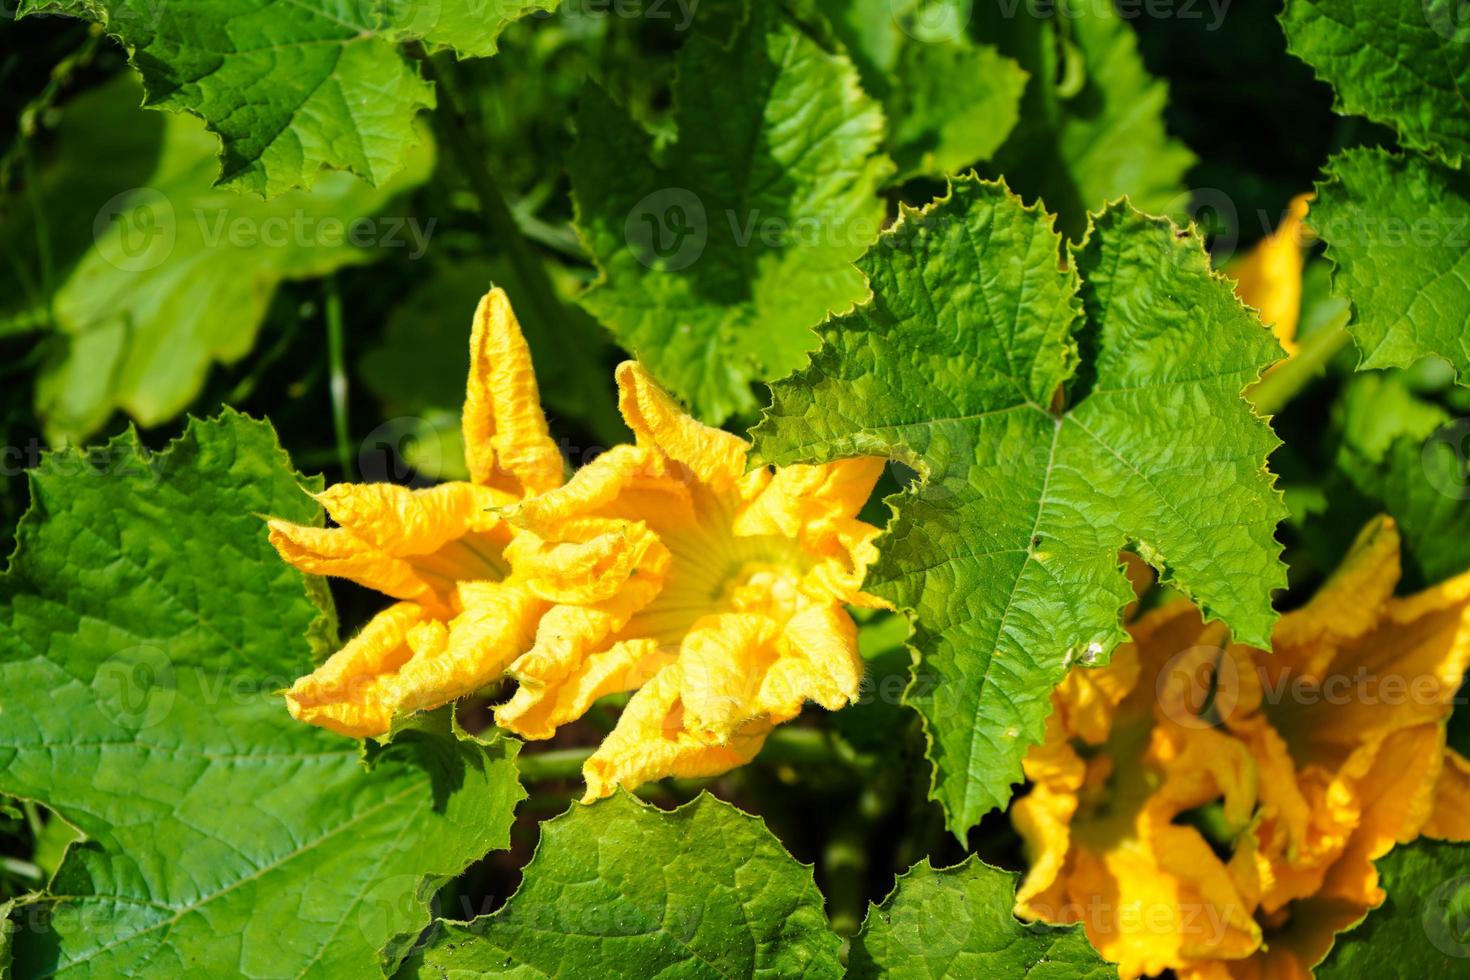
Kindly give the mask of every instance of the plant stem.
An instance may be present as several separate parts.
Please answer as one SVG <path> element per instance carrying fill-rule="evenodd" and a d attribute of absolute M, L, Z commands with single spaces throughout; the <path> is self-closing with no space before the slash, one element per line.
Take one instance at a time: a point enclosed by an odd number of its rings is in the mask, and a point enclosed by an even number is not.
<path fill-rule="evenodd" d="M 1341 314 L 1308 336 L 1294 356 L 1272 368 L 1261 380 L 1247 390 L 1246 395 L 1261 416 L 1271 416 L 1278 413 L 1325 368 L 1328 361 L 1347 344 L 1350 336 L 1346 328 L 1350 313 L 1345 309 Z"/>
<path fill-rule="evenodd" d="M 330 275 L 325 281 L 325 320 L 327 332 L 329 365 L 329 386 L 337 459 L 344 480 L 350 480 L 353 476 L 348 417 L 348 382 L 345 364 L 342 305 L 336 277 Z"/>
<path fill-rule="evenodd" d="M 855 765 L 857 760 L 848 759 L 826 734 L 819 729 L 787 726 L 778 728 L 769 735 L 759 758 L 767 762 L 787 763 L 798 766 L 818 766 L 829 767 L 834 764 Z M 545 751 L 519 755 L 518 767 L 522 780 L 529 781 L 575 778 L 580 775 L 582 765 L 597 749 L 589 746 Z"/>
<path fill-rule="evenodd" d="M 583 763 L 595 752 L 595 747 L 579 747 L 566 749 L 557 749 L 531 754 L 521 754 L 517 759 L 518 771 L 523 781 L 540 781 L 579 778 Z"/>
<path fill-rule="evenodd" d="M 548 333 L 554 350 L 561 352 L 569 386 L 588 397 L 588 418 L 584 420 L 597 438 L 613 446 L 626 436 L 616 422 L 616 410 L 605 377 L 578 352 L 586 348 L 583 332 L 573 323 L 544 266 L 523 233 L 489 165 L 489 153 L 458 97 L 458 86 L 448 76 L 458 70 L 456 62 L 449 62 L 445 73 L 419 46 L 415 47 L 426 77 L 435 85 L 437 97 L 449 119 L 445 140 L 461 173 L 466 177 L 478 201 L 493 244 L 501 249 L 513 269 L 521 293 L 513 298 L 516 304 L 528 309 L 536 324 Z"/>

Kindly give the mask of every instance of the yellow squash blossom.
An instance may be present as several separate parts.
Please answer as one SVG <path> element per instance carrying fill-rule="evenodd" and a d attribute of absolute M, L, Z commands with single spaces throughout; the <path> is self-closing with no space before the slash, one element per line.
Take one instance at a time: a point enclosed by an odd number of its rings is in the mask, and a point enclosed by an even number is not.
<path fill-rule="evenodd" d="M 1470 764 L 1444 746 L 1444 723 L 1470 658 L 1470 574 L 1404 599 L 1392 596 L 1399 577 L 1399 540 L 1391 520 L 1379 519 L 1367 528 L 1341 569 L 1307 606 L 1282 618 L 1273 636 L 1274 654 L 1232 644 L 1221 624 L 1205 624 L 1189 603 L 1173 602 L 1140 618 L 1131 628 L 1133 639 L 1105 669 L 1072 674 L 1056 693 L 1046 741 L 1025 760 L 1033 790 L 1015 805 L 1012 816 L 1032 855 L 1032 869 L 1018 896 L 1018 912 L 1028 917 L 1083 922 L 1090 938 L 1127 978 L 1173 969 L 1181 978 L 1306 978 L 1341 931 L 1383 900 L 1372 861 L 1421 834 L 1454 839 L 1470 837 Z"/>
<path fill-rule="evenodd" d="M 635 362 L 619 366 L 620 409 L 638 441 L 609 450 L 563 485 L 562 463 L 540 411 L 528 352 L 505 296 L 497 290 L 486 296 L 476 317 L 463 428 L 472 481 L 416 491 L 385 485 L 334 485 L 319 497 L 338 527 L 326 530 L 271 521 L 271 540 L 285 559 L 308 572 L 344 576 L 399 599 L 322 667 L 286 693 L 293 716 L 350 735 L 382 734 L 397 714 L 440 705 L 481 688 L 507 671 L 519 684 L 513 697 L 495 710 L 498 725 L 532 740 L 546 738 L 607 694 L 634 691 L 616 727 L 584 767 L 588 800 L 665 776 L 713 776 L 750 761 L 774 725 L 793 718 L 808 700 L 834 710 L 856 698 L 863 669 L 847 604 L 879 605 L 860 590 L 879 530 L 855 518 L 881 471 L 881 459 L 851 459 L 824 465 L 747 469 L 747 442 L 689 418 Z"/>
<path fill-rule="evenodd" d="M 1227 270 L 1236 281 L 1236 292 L 1242 301 L 1258 310 L 1261 321 L 1270 328 L 1289 356 L 1297 350 L 1296 335 L 1302 299 L 1302 274 L 1309 231 L 1304 224 L 1312 194 L 1304 193 L 1293 198 L 1280 225 L 1256 245 L 1252 251 Z"/>
<path fill-rule="evenodd" d="M 606 694 L 635 690 L 614 729 L 584 767 L 587 800 L 664 776 L 703 777 L 724 772 L 753 758 L 773 726 L 794 717 L 808 700 L 835 711 L 856 697 L 862 671 L 854 624 L 844 606 L 879 604 L 860 590 L 866 570 L 875 559 L 877 529 L 855 518 L 881 472 L 882 461 L 868 458 L 747 471 L 747 442 L 689 418 L 636 362 L 618 368 L 619 407 L 637 442 L 613 448 L 582 469 L 567 485 L 515 507 L 511 520 L 555 549 L 571 527 L 586 535 L 621 535 L 639 544 L 643 558 L 622 588 L 602 601 L 543 621 L 533 647 L 509 667 L 520 687 L 495 713 L 498 725 L 530 739 L 546 738 Z"/>
<path fill-rule="evenodd" d="M 325 529 L 270 520 L 270 541 L 285 560 L 309 573 L 343 577 L 397 599 L 314 673 L 297 681 L 285 696 L 295 718 L 356 737 L 386 733 L 394 715 L 446 703 L 499 678 L 505 666 L 528 647 L 537 623 L 563 600 L 546 568 L 542 543 L 523 535 L 501 515 L 504 508 L 560 486 L 564 480 L 563 456 L 551 438 L 541 410 L 529 352 L 504 292 L 497 289 L 486 295 L 477 309 L 471 332 L 471 364 L 462 419 L 469 482 L 453 482 L 417 491 L 390 484 L 337 484 L 317 496 L 337 526 Z M 589 562 L 622 543 L 588 540 L 564 560 Z"/>

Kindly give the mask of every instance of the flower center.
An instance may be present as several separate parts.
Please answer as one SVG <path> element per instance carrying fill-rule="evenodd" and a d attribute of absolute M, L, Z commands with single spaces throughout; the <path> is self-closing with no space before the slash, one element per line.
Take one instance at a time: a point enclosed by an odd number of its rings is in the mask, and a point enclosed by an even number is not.
<path fill-rule="evenodd" d="M 676 647 L 700 617 L 726 612 L 761 613 L 783 622 L 796 611 L 801 579 L 813 564 L 794 539 L 776 535 L 735 536 L 725 527 L 722 534 L 665 535 L 662 539 L 671 552 L 671 567 L 664 590 L 628 625 L 627 634 L 652 637 L 662 643 Z"/>

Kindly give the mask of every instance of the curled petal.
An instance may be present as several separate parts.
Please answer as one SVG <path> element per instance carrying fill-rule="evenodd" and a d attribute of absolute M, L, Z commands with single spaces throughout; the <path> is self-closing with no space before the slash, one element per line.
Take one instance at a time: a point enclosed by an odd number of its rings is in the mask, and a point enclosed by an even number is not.
<path fill-rule="evenodd" d="M 759 751 L 773 726 L 763 721 L 754 721 L 724 745 L 711 745 L 683 728 L 684 711 L 680 696 L 683 680 L 678 662 L 663 668 L 629 700 L 616 726 L 582 768 L 586 786 L 583 803 L 610 795 L 619 786 L 631 789 L 647 782 L 668 777 L 700 778 L 718 775 L 749 762 Z"/>
<path fill-rule="evenodd" d="M 446 627 L 436 621 L 433 625 L 443 631 L 442 638 L 425 647 L 399 669 L 391 684 L 396 712 L 402 713 L 441 705 L 473 693 L 499 679 L 509 664 L 530 645 L 538 619 L 546 604 L 528 591 L 506 582 L 495 588 L 494 600 L 477 603 L 449 621 Z"/>
<path fill-rule="evenodd" d="M 1287 654 L 1296 669 L 1315 675 L 1320 674 L 1340 644 L 1362 635 L 1382 618 L 1384 610 L 1400 577 L 1399 537 L 1394 521 L 1381 516 L 1367 525 L 1361 532 L 1339 568 L 1304 607 L 1281 618 L 1273 632 L 1273 649 L 1277 658 Z"/>
<path fill-rule="evenodd" d="M 523 686 L 510 701 L 496 709 L 497 724 L 527 739 L 550 738 L 560 726 L 581 717 L 595 701 L 607 695 L 637 689 L 664 667 L 674 662 L 675 652 L 661 649 L 657 641 L 642 639 L 614 643 L 610 648 L 587 656 L 580 669 L 558 684 L 550 686 Z"/>
<path fill-rule="evenodd" d="M 466 463 L 475 484 L 495 488 L 518 500 L 562 485 L 565 462 L 555 442 L 551 439 L 540 401 L 529 350 L 505 292 L 497 287 L 483 296 L 475 315 L 470 343 L 471 363 L 462 418 Z"/>
<path fill-rule="evenodd" d="M 738 437 L 700 423 L 685 413 L 672 398 L 653 380 L 639 363 L 630 361 L 619 365 L 616 372 L 620 412 L 636 437 L 638 445 L 655 447 L 670 459 L 688 468 L 693 478 L 719 488 L 733 487 L 746 471 L 747 443 Z"/>
<path fill-rule="evenodd" d="M 553 603 L 589 604 L 611 599 L 637 576 L 653 576 L 660 581 L 670 561 L 667 550 L 644 523 L 601 519 L 584 519 L 561 524 L 562 539 L 549 541 L 530 531 L 522 532 L 505 552 L 516 572 L 536 594 Z"/>
<path fill-rule="evenodd" d="M 379 613 L 354 637 L 313 673 L 298 680 L 286 694 L 288 709 L 293 718 L 358 738 L 388 731 L 394 711 L 391 677 L 414 654 L 408 642 L 408 632 L 427 620 L 423 607 L 407 602 L 393 605 Z"/>
<path fill-rule="evenodd" d="M 466 483 L 448 483 L 421 490 L 385 483 L 366 484 L 336 484 L 316 496 L 336 523 L 369 545 L 386 553 L 401 557 L 429 554 L 470 531 L 488 531 L 500 522 L 495 510 L 499 497 Z"/>
<path fill-rule="evenodd" d="M 756 704 L 762 680 L 778 657 L 777 640 L 780 628 L 775 620 L 759 614 L 731 613 L 704 617 L 697 621 L 684 640 L 679 655 L 682 683 L 681 693 L 685 727 L 707 741 L 722 745 L 733 739 L 741 725 L 759 713 Z"/>
<path fill-rule="evenodd" d="M 344 578 L 398 599 L 436 602 L 432 589 L 417 574 L 408 562 L 384 553 L 342 528 L 327 529 L 294 524 L 276 519 L 268 521 L 270 543 L 285 561 L 306 573 Z"/>
<path fill-rule="evenodd" d="M 832 604 L 803 609 L 788 620 L 779 640 L 780 655 L 761 682 L 755 708 L 778 723 L 797 716 L 805 702 L 812 701 L 827 710 L 838 710 L 857 698 L 864 665 L 858 650 L 856 626 L 845 610 Z"/>

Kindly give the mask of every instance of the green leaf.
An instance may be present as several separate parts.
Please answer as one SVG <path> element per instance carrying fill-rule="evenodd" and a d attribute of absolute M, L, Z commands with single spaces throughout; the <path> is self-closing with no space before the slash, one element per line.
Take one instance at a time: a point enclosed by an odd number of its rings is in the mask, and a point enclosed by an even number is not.
<path fill-rule="evenodd" d="M 921 175 L 936 176 L 956 172 L 992 155 L 1015 127 L 1027 76 L 1014 60 L 999 54 L 993 46 L 976 44 L 963 33 L 969 7 L 964 1 L 931 3 L 920 0 L 818 0 L 818 5 L 857 66 L 865 89 L 883 104 L 888 126 L 887 152 L 898 166 L 898 181 Z"/>
<path fill-rule="evenodd" d="M 853 980 L 882 977 L 897 980 L 935 980 L 961 976 L 1006 978 L 1010 980 L 1105 980 L 1118 977 L 1117 970 L 1095 951 L 1079 926 L 1063 927 L 1017 921 L 1013 914 L 1016 875 L 987 865 L 972 855 L 959 866 L 935 871 L 926 858 L 899 878 L 893 891 L 881 905 L 871 905 L 860 934 L 854 939 L 849 959 L 849 977 Z"/>
<path fill-rule="evenodd" d="M 1406 845 L 1399 845 L 1375 863 L 1388 898 L 1358 926 L 1338 936 L 1333 950 L 1314 973 L 1319 980 L 1371 977 L 1447 977 L 1464 975 L 1470 951 L 1470 845 L 1421 839 Z"/>
<path fill-rule="evenodd" d="M 1002 176 L 1028 201 L 1039 197 L 1057 217 L 1062 231 L 1075 241 L 1086 230 L 1087 214 L 1124 195 L 1142 211 L 1159 214 L 1182 212 L 1187 201 L 1184 175 L 1194 163 L 1194 154 L 1167 134 L 1164 124 L 1168 87 L 1146 71 L 1131 27 L 1119 18 L 1111 4 L 1061 0 L 1062 17 L 1037 17 L 1037 5 L 978 4 L 975 11 L 978 35 L 1017 61 L 1030 77 L 1021 108 L 1021 121 L 987 169 Z"/>
<path fill-rule="evenodd" d="M 414 153 L 405 171 L 376 190 L 346 173 L 325 174 L 311 193 L 295 192 L 265 202 L 209 186 L 214 142 L 196 119 L 168 114 L 153 148 L 151 172 L 137 185 L 108 199 L 80 191 L 65 175 L 40 187 L 44 209 L 87 216 L 78 223 L 89 233 L 56 284 L 50 312 L 65 342 L 59 356 L 48 361 L 38 382 L 36 408 L 52 441 L 81 441 L 104 425 L 114 410 L 121 409 L 146 427 L 174 418 L 198 394 L 213 362 L 231 363 L 249 353 L 279 282 L 321 276 L 339 268 L 393 256 L 417 256 L 427 245 L 433 226 L 403 214 L 378 216 L 396 194 L 425 180 L 433 163 L 427 149 Z M 121 121 L 156 130 L 137 105 L 137 86 L 126 78 L 78 98 L 66 111 L 61 139 L 65 153 L 88 147 L 92 129 L 112 130 Z"/>
<path fill-rule="evenodd" d="M 760 457 L 776 464 L 867 454 L 897 458 L 920 472 L 920 483 L 893 499 L 897 511 L 866 587 L 916 616 L 914 642 L 921 655 L 907 699 L 924 717 L 935 773 L 933 791 L 957 834 L 1006 801 L 1027 747 L 1040 740 L 1052 689 L 1073 662 L 1096 663 L 1125 638 L 1118 615 L 1133 593 L 1122 576 L 1117 553 L 1128 542 L 1209 615 L 1228 621 L 1240 641 L 1268 647 L 1273 621 L 1269 592 L 1285 582 L 1272 529 L 1285 512 L 1264 462 L 1277 440 L 1239 395 L 1280 352 L 1273 339 L 1214 272 L 1197 238 L 1121 204 L 1107 209 L 1061 269 L 1060 239 L 1044 212 L 1025 208 L 1002 185 L 964 179 L 925 211 L 909 211 L 858 264 L 872 284 L 872 303 L 825 325 L 824 346 L 802 372 L 773 386 L 773 406 L 753 434 Z"/>
<path fill-rule="evenodd" d="M 866 294 L 861 275 L 849 263 L 877 236 L 885 211 L 878 193 L 892 167 L 879 150 L 885 134 L 882 110 L 862 92 L 856 71 L 844 55 L 828 53 L 776 11 L 771 0 L 755 0 L 750 17 L 727 47 L 700 33 L 680 49 L 675 90 L 677 139 L 654 163 L 651 138 L 598 89 L 589 89 L 578 115 L 578 140 L 570 164 L 578 227 L 603 275 L 581 302 L 702 418 L 714 424 L 757 407 L 750 382 L 780 377 L 798 366 L 818 341 L 811 329 L 830 310 L 846 310 Z"/>
<path fill-rule="evenodd" d="M 439 979 L 491 975 L 523 978 L 612 976 L 625 977 L 839 977 L 838 939 L 828 925 L 810 870 L 794 861 L 761 821 L 705 793 L 674 812 L 660 811 L 621 793 L 590 806 L 573 804 L 568 812 L 542 825 L 540 843 L 518 890 L 501 910 L 466 923 L 440 921 L 430 941 L 405 964 L 405 975 Z"/>
<path fill-rule="evenodd" d="M 397 44 L 417 39 L 430 49 L 451 48 L 461 56 L 490 56 L 505 25 L 535 10 L 553 10 L 558 0 L 438 0 L 429 4 L 392 0 L 355 4 L 305 0 L 284 4 L 266 0 L 195 0 L 186 6 L 143 0 L 22 0 L 20 14 L 57 13 L 96 21 L 128 49 L 131 63 L 141 73 L 150 106 L 199 116 L 220 139 L 209 141 L 219 152 L 219 184 L 271 198 L 292 188 L 313 188 L 324 168 L 349 170 L 376 187 L 405 166 L 410 148 L 423 139 L 413 122 L 418 109 L 434 106 L 434 91 Z"/>
<path fill-rule="evenodd" d="M 1335 88 L 1340 113 L 1362 115 L 1395 128 L 1403 146 L 1427 152 L 1458 168 L 1470 148 L 1470 105 L 1464 93 L 1470 89 L 1470 21 L 1464 18 L 1459 0 L 1380 0 L 1370 3 L 1347 0 L 1289 0 L 1281 16 L 1289 51 L 1313 67 L 1317 74 Z"/>
<path fill-rule="evenodd" d="M 1349 297 L 1355 314 L 1349 328 L 1362 354 L 1360 369 L 1410 366 L 1426 355 L 1437 355 L 1452 364 L 1461 384 L 1470 384 L 1470 334 L 1463 328 L 1470 311 L 1470 177 L 1414 155 L 1396 155 L 1376 148 L 1348 150 L 1331 158 L 1308 220 L 1327 243 L 1327 256 L 1335 263 L 1334 290 Z"/>
<path fill-rule="evenodd" d="M 97 976 L 373 976 L 384 945 L 429 923 L 425 897 L 489 849 L 507 847 L 514 805 L 523 797 L 515 775 L 514 740 L 454 738 L 444 717 L 438 733 L 406 732 L 364 772 L 357 742 L 291 721 L 277 692 L 325 653 L 334 625 L 323 587 L 278 560 L 266 541 L 263 513 L 319 525 L 321 510 L 303 491 L 268 425 L 228 412 L 215 421 L 193 423 L 164 453 L 150 454 L 128 433 L 99 451 L 51 453 L 31 475 L 34 504 L 18 530 L 18 548 L 0 589 L 0 791 L 44 803 L 86 836 L 72 846 L 43 898 L 49 925 L 15 935 L 16 969 L 23 977 L 71 970 Z"/>

